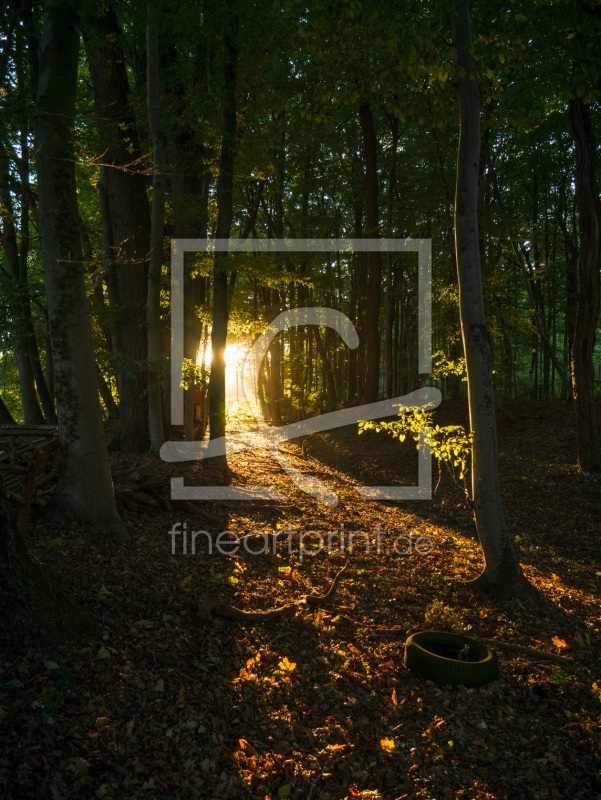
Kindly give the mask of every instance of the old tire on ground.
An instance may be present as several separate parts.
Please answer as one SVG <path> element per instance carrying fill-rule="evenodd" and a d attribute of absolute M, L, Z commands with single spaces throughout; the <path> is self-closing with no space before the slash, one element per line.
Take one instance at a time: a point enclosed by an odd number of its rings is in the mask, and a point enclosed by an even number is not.
<path fill-rule="evenodd" d="M 441 685 L 457 685 L 462 684 L 467 687 L 476 687 L 491 682 L 497 677 L 498 665 L 496 656 L 492 650 L 483 644 L 461 635 L 438 631 L 423 631 L 410 635 L 405 644 L 404 664 L 408 669 L 424 678 L 429 679 Z M 437 654 L 432 649 L 458 653 L 467 646 L 470 656 L 474 660 L 466 661 Z"/>

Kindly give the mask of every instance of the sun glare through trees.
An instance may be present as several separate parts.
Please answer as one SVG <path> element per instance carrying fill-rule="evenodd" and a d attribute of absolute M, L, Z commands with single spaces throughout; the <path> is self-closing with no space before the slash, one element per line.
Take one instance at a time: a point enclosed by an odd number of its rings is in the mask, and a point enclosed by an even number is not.
<path fill-rule="evenodd" d="M 135 800 L 601 800 L 601 448 L 600 268 L 601 6 L 597 0 L 427 0 L 413 4 L 396 0 L 149 0 L 15 0 L 0 4 L 0 792 L 2 800 L 121 798 Z"/>

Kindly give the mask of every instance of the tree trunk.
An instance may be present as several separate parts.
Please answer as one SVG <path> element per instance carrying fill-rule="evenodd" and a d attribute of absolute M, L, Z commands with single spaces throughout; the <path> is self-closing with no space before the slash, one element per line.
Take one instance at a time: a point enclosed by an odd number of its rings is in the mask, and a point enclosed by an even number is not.
<path fill-rule="evenodd" d="M 39 398 L 46 423 L 54 425 L 58 424 L 53 398 L 48 389 L 41 363 L 32 317 L 30 296 L 28 282 L 28 262 L 30 239 L 29 227 L 30 185 L 30 168 L 27 120 L 25 121 L 20 137 L 21 160 L 19 166 L 19 175 L 21 183 L 21 197 L 20 232 L 21 244 L 19 254 L 19 284 L 22 298 L 21 305 L 27 343 L 27 349 Z"/>
<path fill-rule="evenodd" d="M 4 402 L 0 395 L 0 425 L 13 425 L 17 424 Z"/>
<path fill-rule="evenodd" d="M 227 4 L 224 37 L 223 118 L 221 151 L 217 191 L 219 208 L 216 235 L 216 239 L 229 239 L 233 213 L 233 180 L 237 125 L 236 118 L 237 41 L 238 29 L 238 19 L 229 0 Z M 211 440 L 225 435 L 225 353 L 229 313 L 228 306 L 227 251 L 215 252 L 214 264 L 212 330 L 211 344 L 212 348 L 211 372 L 209 389 L 210 399 L 209 423 Z M 212 465 L 221 469 L 227 469 L 227 456 L 223 455 L 211 459 Z"/>
<path fill-rule="evenodd" d="M 118 419 L 120 412 L 119 407 L 114 398 L 110 387 L 99 369 L 97 369 L 98 388 L 102 399 L 107 410 L 108 419 Z"/>
<path fill-rule="evenodd" d="M 135 119 L 129 98 L 130 93 L 125 58 L 120 42 L 121 33 L 114 8 L 110 2 L 99 6 L 89 1 L 86 5 L 86 17 L 83 29 L 102 146 L 106 189 L 115 249 L 121 308 L 122 363 L 120 393 L 120 420 L 110 448 L 138 452 L 145 452 L 150 444 L 148 420 L 147 375 L 145 364 L 148 356 L 146 325 L 146 309 L 148 289 L 148 258 L 150 242 L 150 215 Z"/>
<path fill-rule="evenodd" d="M 393 362 L 392 358 L 393 340 L 393 327 L 394 307 L 393 288 L 392 251 L 387 251 L 386 256 L 386 285 L 385 312 L 384 357 L 385 383 L 386 399 L 394 397 L 393 382 Z M 386 236 L 392 237 L 392 226 L 396 180 L 396 172 L 398 137 L 398 119 L 395 115 L 391 120 L 392 130 L 391 156 L 389 176 L 387 204 Z"/>
<path fill-rule="evenodd" d="M 148 383 L 148 403 L 150 442 L 150 455 L 158 457 L 160 448 L 165 441 L 161 401 L 162 357 L 162 344 L 160 310 L 160 302 L 165 210 L 166 169 L 167 165 L 165 136 L 162 129 L 160 117 L 159 64 L 159 46 L 158 41 L 159 15 L 157 3 L 149 3 L 147 7 L 148 22 L 147 27 L 147 95 L 148 117 L 153 143 L 154 156 L 151 231 L 151 245 L 148 276 L 147 311 L 148 355 L 149 360 Z"/>
<path fill-rule="evenodd" d="M 578 309 L 572 351 L 572 372 L 576 419 L 579 468 L 584 471 L 598 470 L 601 462 L 597 424 L 595 417 L 593 357 L 597 322 L 600 304 L 601 230 L 601 204 L 596 176 L 596 144 L 592 129 L 588 107 L 580 97 L 574 95 L 569 102 L 570 125 L 576 153 L 575 198 L 579 215 L 580 239 L 580 255 L 579 264 L 580 286 Z"/>
<path fill-rule="evenodd" d="M 44 424 L 44 419 L 36 393 L 32 363 L 29 355 L 23 298 L 24 288 L 20 279 L 20 267 L 16 233 L 12 210 L 12 202 L 8 185 L 8 165 L 3 164 L 0 187 L 0 203 L 5 210 L 3 217 L 3 245 L 5 258 L 4 271 L 4 279 L 7 283 L 6 291 L 9 299 L 10 316 L 12 317 L 11 336 L 13 342 L 15 358 L 17 365 L 24 420 L 27 424 Z"/>
<path fill-rule="evenodd" d="M 455 233 L 459 286 L 460 317 L 468 379 L 468 393 L 471 429 L 474 435 L 472 458 L 472 486 L 474 514 L 485 561 L 484 572 L 471 584 L 495 593 L 497 599 L 506 599 L 524 591 L 530 587 L 523 574 L 506 527 L 500 492 L 494 394 L 489 342 L 484 311 L 484 301 L 478 239 L 478 176 L 480 152 L 480 97 L 473 72 L 469 2 L 465 0 L 455 0 L 455 12 L 451 14 L 453 44 L 457 48 L 456 67 L 460 120 L 460 128 L 455 205 Z"/>
<path fill-rule="evenodd" d="M 369 253 L 369 273 L 367 297 L 367 307 L 365 315 L 366 356 L 367 364 L 365 381 L 361 403 L 366 404 L 375 402 L 378 398 L 380 366 L 380 336 L 378 324 L 380 305 L 381 277 L 381 254 L 379 249 Z M 370 105 L 366 100 L 360 104 L 359 113 L 364 142 L 365 171 L 364 184 L 366 227 L 367 239 L 379 240 L 377 149 L 372 111 Z"/>
<path fill-rule="evenodd" d="M 123 349 L 121 330 L 119 290 L 118 277 L 114 259 L 114 239 L 112 229 L 108 199 L 106 188 L 105 167 L 101 165 L 99 171 L 99 178 L 98 185 L 104 257 L 104 279 L 107 289 L 110 317 L 109 315 L 110 337 L 113 356 L 117 362 L 116 377 L 119 396 L 121 391 L 121 367 L 120 362 Z"/>
<path fill-rule="evenodd" d="M 106 447 L 97 387 L 96 370 L 82 259 L 77 202 L 73 122 L 75 115 L 79 45 L 79 23 L 71 2 L 46 0 L 43 34 L 40 46 L 40 77 L 35 113 L 35 142 L 39 200 L 39 234 L 44 272 L 56 384 L 61 457 L 58 485 L 53 501 L 56 511 L 81 523 L 89 523 L 97 530 L 109 531 L 127 542 L 129 537 L 117 513 Z"/>
<path fill-rule="evenodd" d="M 313 330 L 317 351 L 323 364 L 328 405 L 334 409 L 337 400 L 335 380 L 330 358 L 324 345 L 319 327 L 315 326 Z"/>

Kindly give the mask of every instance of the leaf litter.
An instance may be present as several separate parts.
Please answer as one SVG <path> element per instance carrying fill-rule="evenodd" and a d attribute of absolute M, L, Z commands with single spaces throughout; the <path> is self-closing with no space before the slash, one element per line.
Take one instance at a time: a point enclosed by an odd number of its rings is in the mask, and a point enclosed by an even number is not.
<path fill-rule="evenodd" d="M 526 574 L 540 591 L 540 600 L 514 600 L 501 606 L 461 585 L 482 569 L 475 528 L 461 490 L 446 474 L 432 503 L 366 503 L 353 490 L 355 484 L 412 483 L 416 471 L 414 449 L 377 432 L 356 435 L 356 427 L 311 437 L 311 460 L 302 461 L 300 444 L 288 443 L 290 457 L 338 493 L 340 504 L 328 510 L 297 490 L 267 454 L 239 454 L 231 459 L 232 483 L 277 485 L 288 501 L 278 506 L 213 504 L 233 532 L 316 531 L 358 531 L 352 554 L 336 549 L 299 558 L 298 545 L 266 554 L 209 555 L 206 535 L 194 554 L 171 550 L 170 526 L 186 520 L 190 531 L 204 527 L 189 514 L 125 514 L 134 547 L 118 551 L 109 539 L 33 517 L 28 536 L 31 552 L 49 565 L 75 599 L 102 624 L 102 640 L 43 647 L 33 631 L 30 644 L 3 651 L 0 666 L 0 795 L 7 798 L 140 797 L 194 798 L 433 799 L 600 798 L 601 711 L 598 517 L 601 479 L 577 474 L 572 413 L 561 403 L 514 404 L 515 409 L 535 419 L 510 425 L 499 422 L 500 465 L 506 515 Z M 404 642 L 411 631 L 430 627 L 428 620 L 455 626 L 494 647 L 502 664 L 498 680 L 477 689 L 438 686 L 409 673 L 402 664 Z M 260 624 L 197 619 L 197 603 L 208 598 L 247 610 L 260 611 L 295 602 L 328 586 L 347 558 L 351 564 L 328 608 L 299 607 L 295 616 Z M 408 535 L 429 537 L 434 545 L 429 553 L 396 554 L 392 542 Z M 465 405 L 447 403 L 435 421 L 465 424 Z M 190 464 L 163 466 L 164 475 L 183 475 L 192 484 L 200 469 Z M 544 654 L 565 657 L 559 665 Z M 61 537 L 62 547 L 47 547 Z M 213 479 L 205 469 L 201 482 Z"/>

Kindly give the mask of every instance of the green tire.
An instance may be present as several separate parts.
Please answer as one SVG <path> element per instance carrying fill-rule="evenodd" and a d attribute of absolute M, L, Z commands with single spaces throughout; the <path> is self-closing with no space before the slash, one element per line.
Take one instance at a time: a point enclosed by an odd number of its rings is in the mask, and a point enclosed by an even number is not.
<path fill-rule="evenodd" d="M 461 635 L 437 631 L 423 631 L 410 635 L 405 644 L 404 664 L 411 671 L 440 685 L 463 685 L 469 688 L 476 687 L 491 682 L 497 677 L 498 671 L 497 657 L 493 651 L 483 644 Z M 459 651 L 466 646 L 469 648 L 470 655 L 478 660 L 466 661 L 447 657 L 431 652 L 430 647 L 455 648 Z"/>

